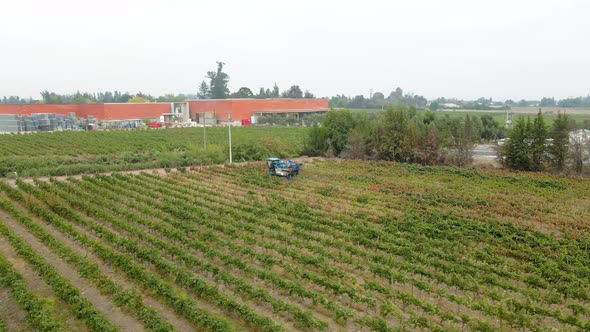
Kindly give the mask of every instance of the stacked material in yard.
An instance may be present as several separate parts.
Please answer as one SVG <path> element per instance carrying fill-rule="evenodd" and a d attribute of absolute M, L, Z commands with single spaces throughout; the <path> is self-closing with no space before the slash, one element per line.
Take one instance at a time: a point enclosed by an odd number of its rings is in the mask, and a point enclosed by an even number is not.
<path fill-rule="evenodd" d="M 0 114 L 0 132 L 18 133 L 23 132 L 44 131 L 48 131 L 70 129 L 75 129 L 78 125 L 79 121 L 75 116 L 75 114 L 63 115 L 59 115 L 51 113 L 38 113 L 29 115 Z"/>
<path fill-rule="evenodd" d="M 7 114 L 0 114 L 0 131 L 5 132 L 20 132 L 22 127 L 22 122 L 20 118 L 21 117 L 17 115 Z"/>

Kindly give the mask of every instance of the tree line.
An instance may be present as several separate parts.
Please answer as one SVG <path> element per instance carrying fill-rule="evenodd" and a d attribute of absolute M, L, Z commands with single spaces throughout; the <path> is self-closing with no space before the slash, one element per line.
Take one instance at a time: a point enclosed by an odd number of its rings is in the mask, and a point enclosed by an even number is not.
<path fill-rule="evenodd" d="M 572 97 L 558 100 L 556 101 L 553 97 L 547 98 L 549 97 L 542 98 L 538 105 L 541 107 L 561 107 L 565 108 L 582 107 L 590 107 L 590 95 L 583 97 Z"/>
<path fill-rule="evenodd" d="M 205 80 L 200 83 L 195 94 L 167 94 L 157 97 L 139 92 L 134 94 L 119 91 L 92 93 L 78 91 L 73 94 L 58 94 L 54 92 L 45 91 L 41 92 L 41 100 L 26 99 L 16 96 L 5 96 L 0 99 L 1 104 L 32 104 L 36 103 L 53 104 L 59 104 L 72 103 L 76 104 L 91 103 L 161 102 L 179 102 L 189 99 L 264 98 L 315 98 L 314 94 L 308 90 L 304 90 L 298 85 L 293 85 L 285 90 L 281 91 L 275 82 L 272 88 L 261 87 L 256 94 L 249 87 L 241 87 L 232 93 L 228 87 L 230 76 L 223 70 L 226 63 L 218 61 L 216 70 L 206 72 Z M 481 97 L 475 100 L 464 100 L 440 97 L 430 101 L 423 96 L 412 93 L 406 93 L 398 87 L 387 96 L 380 92 L 370 93 L 369 97 L 358 95 L 354 97 L 338 94 L 330 98 L 329 102 L 330 108 L 369 109 L 383 109 L 389 105 L 405 104 L 421 109 L 435 110 L 449 108 L 476 110 L 506 110 L 512 107 L 560 107 L 564 108 L 583 107 L 590 107 L 590 95 L 583 97 L 573 97 L 557 100 L 552 97 L 544 97 L 539 101 L 523 99 L 519 101 L 508 100 L 502 101 L 494 101 L 490 98 Z"/>
<path fill-rule="evenodd" d="M 361 94 L 353 97 L 339 94 L 330 98 L 330 107 L 335 108 L 364 109 L 382 109 L 391 104 L 395 105 L 400 104 L 412 105 L 418 108 L 423 109 L 437 110 L 444 109 L 488 110 L 508 110 L 514 107 L 559 107 L 563 108 L 590 107 L 590 95 L 583 97 L 573 97 L 557 100 L 552 97 L 545 97 L 540 100 L 527 100 L 523 99 L 516 101 L 509 99 L 502 101 L 495 101 L 491 98 L 480 97 L 474 100 L 465 100 L 454 98 L 447 98 L 441 97 L 431 100 L 417 94 L 411 93 L 406 93 L 399 87 L 386 96 L 381 92 L 371 93 L 368 98 Z"/>
<path fill-rule="evenodd" d="M 417 111 L 416 107 L 399 104 L 394 106 L 390 105 L 381 113 L 353 112 L 347 109 L 333 110 L 325 115 L 321 124 L 313 126 L 306 138 L 303 153 L 310 156 L 321 156 L 368 160 L 383 160 L 434 165 L 467 166 L 472 162 L 472 150 L 476 142 L 491 141 L 503 138 L 505 133 L 503 126 L 486 113 L 478 117 L 467 114 L 463 117 L 451 117 L 447 114 L 442 116 L 432 111 Z M 499 150 L 499 158 L 508 169 L 527 171 L 565 171 L 570 164 L 574 171 L 580 173 L 590 160 L 590 131 L 578 128 L 574 120 L 560 112 L 550 127 L 546 123 L 543 115 L 540 111 L 534 119 L 522 117 L 517 118 L 504 144 Z"/>
<path fill-rule="evenodd" d="M 95 93 L 83 92 L 78 91 L 73 94 L 60 94 L 48 91 L 41 91 L 41 100 L 25 99 L 13 96 L 9 97 L 3 97 L 0 101 L 1 104 L 78 104 L 101 103 L 117 103 L 150 102 L 178 102 L 186 100 L 184 99 L 197 98 L 194 96 L 181 94 L 177 95 L 172 94 L 168 94 L 156 97 L 140 92 L 134 94 L 127 92 L 123 92 L 115 90 Z"/>
<path fill-rule="evenodd" d="M 386 97 L 382 92 L 377 92 L 373 93 L 367 98 L 363 95 L 358 95 L 352 98 L 344 95 L 337 95 L 330 98 L 330 106 L 334 108 L 368 109 L 381 109 L 386 107 L 391 104 L 395 105 L 400 104 L 411 105 L 417 108 L 426 108 L 428 101 L 425 97 L 411 93 L 406 93 L 399 87 L 398 87 Z"/>
<path fill-rule="evenodd" d="M 585 164 L 590 158 L 590 136 L 585 129 L 576 129 L 575 121 L 571 120 L 567 115 L 560 112 L 550 127 L 546 125 L 543 115 L 540 111 L 532 121 L 530 117 L 525 118 L 521 116 L 517 119 L 506 143 L 501 152 L 502 159 L 507 167 L 514 170 L 535 171 L 551 170 L 560 172 L 565 170 L 567 164 L 571 163 L 573 170 L 578 173 L 582 172 Z"/>
<path fill-rule="evenodd" d="M 298 99 L 305 98 L 315 98 L 314 94 L 307 90 L 303 91 L 299 85 L 293 85 L 288 89 L 280 92 L 279 88 L 275 82 L 273 89 L 261 87 L 256 95 L 249 87 L 241 87 L 236 91 L 232 93 L 228 87 L 230 76 L 222 70 L 225 64 L 225 63 L 217 61 L 217 71 L 208 71 L 206 77 L 209 83 L 205 80 L 202 81 L 199 86 L 197 96 L 200 99 L 215 99 L 238 98 L 255 98 L 259 99 L 266 98 L 294 98 Z"/>
<path fill-rule="evenodd" d="M 256 95 L 249 87 L 240 87 L 236 92 L 230 92 L 228 87 L 230 76 L 222 70 L 226 63 L 218 62 L 216 71 L 208 71 L 206 77 L 209 83 L 205 80 L 202 81 L 195 94 L 167 94 L 157 97 L 140 92 L 133 94 L 128 92 L 114 91 L 108 91 L 96 93 L 82 92 L 78 91 L 73 94 L 60 94 L 46 90 L 41 92 L 41 100 L 26 99 L 15 96 L 4 97 L 0 99 L 0 104 L 77 104 L 100 103 L 131 103 L 154 102 L 180 102 L 190 99 L 215 99 L 238 98 L 293 98 L 297 99 L 306 98 L 315 98 L 314 94 L 308 90 L 303 91 L 299 85 L 293 85 L 286 90 L 281 91 L 275 82 L 273 89 L 261 87 Z"/>
<path fill-rule="evenodd" d="M 375 160 L 383 160 L 418 163 L 432 165 L 446 165 L 467 166 L 472 162 L 471 151 L 475 142 L 482 140 L 502 138 L 504 134 L 502 126 L 489 115 L 475 117 L 467 114 L 462 118 L 452 117 L 448 115 L 440 116 L 433 112 L 418 112 L 415 106 L 398 105 L 388 105 L 384 112 L 376 113 L 354 113 L 348 109 L 336 110 L 327 113 L 321 125 L 312 127 L 305 142 L 304 153 L 313 156 L 335 156 L 352 159 Z"/>

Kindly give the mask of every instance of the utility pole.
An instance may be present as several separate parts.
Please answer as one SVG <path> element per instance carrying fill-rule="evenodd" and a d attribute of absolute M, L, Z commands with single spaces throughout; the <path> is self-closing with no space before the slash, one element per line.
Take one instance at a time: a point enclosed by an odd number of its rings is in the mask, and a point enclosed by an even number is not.
<path fill-rule="evenodd" d="M 506 110 L 506 121 L 504 121 L 504 128 L 508 128 L 508 110 Z"/>
<path fill-rule="evenodd" d="M 231 112 L 226 113 L 228 114 L 229 124 L 228 128 L 229 138 L 229 163 L 232 164 L 232 146 L 231 129 Z"/>
<path fill-rule="evenodd" d="M 506 110 L 506 115 L 505 128 L 508 128 L 512 126 L 512 120 L 513 116 L 511 111 L 510 114 L 508 110 Z"/>

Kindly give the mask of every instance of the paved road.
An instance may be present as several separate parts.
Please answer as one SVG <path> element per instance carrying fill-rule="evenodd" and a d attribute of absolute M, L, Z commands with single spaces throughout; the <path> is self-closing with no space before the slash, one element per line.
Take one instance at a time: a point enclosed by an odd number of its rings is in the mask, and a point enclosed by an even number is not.
<path fill-rule="evenodd" d="M 488 158 L 494 159 L 497 158 L 496 147 L 495 145 L 491 144 L 479 144 L 472 150 L 473 157 Z"/>

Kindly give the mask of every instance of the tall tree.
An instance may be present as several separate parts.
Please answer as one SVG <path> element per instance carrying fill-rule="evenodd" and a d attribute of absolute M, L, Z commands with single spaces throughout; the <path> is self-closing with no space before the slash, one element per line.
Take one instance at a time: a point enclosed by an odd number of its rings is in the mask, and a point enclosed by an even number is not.
<path fill-rule="evenodd" d="M 293 85 L 288 90 L 283 93 L 283 97 L 290 98 L 300 99 L 303 98 L 303 93 L 301 89 L 298 85 Z"/>
<path fill-rule="evenodd" d="M 559 112 L 557 117 L 554 121 L 550 133 L 550 137 L 552 141 L 548 149 L 550 160 L 552 165 L 555 169 L 559 171 L 563 170 L 567 156 L 569 140 L 569 136 L 568 123 L 569 120 L 567 115 Z"/>
<path fill-rule="evenodd" d="M 47 104 L 62 104 L 63 102 L 62 97 L 59 95 L 53 92 L 46 91 L 42 91 L 41 94 L 44 103 Z"/>
<path fill-rule="evenodd" d="M 207 72 L 207 76 L 210 81 L 210 92 L 211 98 L 216 99 L 225 99 L 229 94 L 228 84 L 229 80 L 229 75 L 223 72 L 223 66 L 226 64 L 217 60 L 217 71 L 211 71 Z"/>
<path fill-rule="evenodd" d="M 197 95 L 199 99 L 208 99 L 209 97 L 209 91 L 210 91 L 209 87 L 205 81 L 203 80 L 200 85 L 198 91 Z"/>
<path fill-rule="evenodd" d="M 485 140 L 495 140 L 503 137 L 504 133 L 503 128 L 492 116 L 488 114 L 483 114 L 480 118 L 482 125 L 482 129 L 480 137 Z"/>
<path fill-rule="evenodd" d="M 106 90 L 102 97 L 102 102 L 105 103 L 112 103 L 114 101 L 114 97 L 112 92 Z"/>
<path fill-rule="evenodd" d="M 428 126 L 427 136 L 425 150 L 425 155 L 424 160 L 427 164 L 432 165 L 437 164 L 439 157 L 439 148 L 438 135 L 438 131 L 433 121 Z"/>
<path fill-rule="evenodd" d="M 398 105 L 394 108 L 389 106 L 383 115 L 380 122 L 380 141 L 378 147 L 380 157 L 386 160 L 401 161 L 404 159 L 404 144 L 406 131 L 408 126 L 409 118 L 407 108 L 403 105 Z"/>
<path fill-rule="evenodd" d="M 556 102 L 554 98 L 553 97 L 549 98 L 546 97 L 542 98 L 539 104 L 540 107 L 551 107 L 556 105 Z"/>
<path fill-rule="evenodd" d="M 418 132 L 416 119 L 411 117 L 406 128 L 404 138 L 402 149 L 403 153 L 402 156 L 402 160 L 408 162 L 412 162 L 416 161 L 418 142 Z"/>
<path fill-rule="evenodd" d="M 455 163 L 459 166 L 465 166 L 470 164 L 472 160 L 473 135 L 473 126 L 470 115 L 466 114 L 463 124 L 462 128 L 461 128 L 457 142 L 457 153 Z"/>
<path fill-rule="evenodd" d="M 439 109 L 440 108 L 440 104 L 436 101 L 434 101 L 430 103 L 429 108 L 431 111 L 435 111 Z"/>
<path fill-rule="evenodd" d="M 530 169 L 533 171 L 541 171 L 543 168 L 543 159 L 545 154 L 546 148 L 547 131 L 542 113 L 539 111 L 533 122 L 531 131 L 530 135 L 531 139 L 530 148 Z"/>
<path fill-rule="evenodd" d="M 324 120 L 324 125 L 326 128 L 326 138 L 330 141 L 330 146 L 335 156 L 341 155 L 339 154 L 344 151 L 348 140 L 349 131 L 354 127 L 354 119 L 352 113 L 348 110 L 336 110 L 326 113 Z"/>
<path fill-rule="evenodd" d="M 261 99 L 267 98 L 267 95 L 264 88 L 262 87 L 261 87 L 258 94 L 254 97 L 256 98 Z"/>
<path fill-rule="evenodd" d="M 587 134 L 587 130 L 580 129 L 571 133 L 570 137 L 570 145 L 569 154 L 571 158 L 573 163 L 574 169 L 577 173 L 582 173 L 583 169 L 584 162 L 588 160 L 588 158 L 590 151 L 586 151 L 590 146 L 590 138 Z"/>
<path fill-rule="evenodd" d="M 383 101 L 385 98 L 384 94 L 381 92 L 375 92 L 374 94 L 373 92 L 372 99 L 374 101 Z"/>
<path fill-rule="evenodd" d="M 73 95 L 68 102 L 70 103 L 77 104 L 84 104 L 91 103 L 92 101 L 90 97 L 90 94 L 86 93 L 82 94 L 78 91 Z"/>
<path fill-rule="evenodd" d="M 521 116 L 516 121 L 510 136 L 504 148 L 505 163 L 509 168 L 519 170 L 530 170 L 530 163 L 528 151 L 529 147 L 525 119 Z"/>
<path fill-rule="evenodd" d="M 391 92 L 388 98 L 390 102 L 391 102 L 394 104 L 403 103 L 404 101 L 403 90 L 399 87 L 397 87 L 396 90 Z"/>
<path fill-rule="evenodd" d="M 280 93 L 278 85 L 275 83 L 273 87 L 273 89 L 270 96 L 272 98 L 278 98 L 280 97 Z"/>
<path fill-rule="evenodd" d="M 246 87 L 242 87 L 232 96 L 235 98 L 253 98 L 254 96 L 253 92 L 248 88 Z"/>
<path fill-rule="evenodd" d="M 49 91 L 45 90 L 45 91 L 40 92 L 42 99 L 45 104 L 49 104 L 50 103 L 50 99 L 51 93 Z"/>

